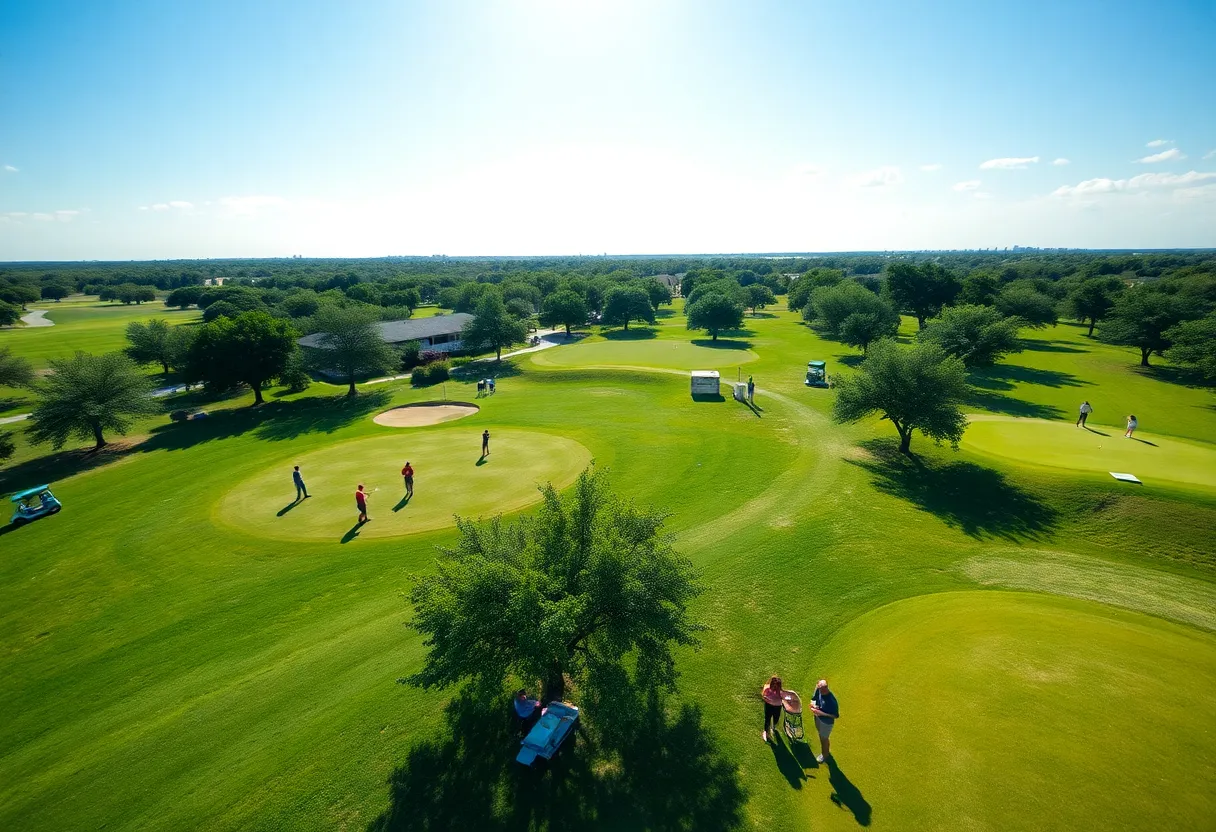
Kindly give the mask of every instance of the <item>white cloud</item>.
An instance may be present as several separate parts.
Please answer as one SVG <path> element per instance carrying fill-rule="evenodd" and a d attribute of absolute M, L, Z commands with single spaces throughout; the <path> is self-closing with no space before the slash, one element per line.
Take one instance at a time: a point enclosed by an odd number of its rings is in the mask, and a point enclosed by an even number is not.
<path fill-rule="evenodd" d="M 31 218 L 37 221 L 54 221 L 55 217 L 53 214 L 41 212 L 36 212 L 31 215 Z"/>
<path fill-rule="evenodd" d="M 1174 143 L 1174 140 L 1158 139 L 1147 142 L 1146 147 L 1152 148 L 1166 146 Z"/>
<path fill-rule="evenodd" d="M 1204 160 L 1208 160 L 1216 158 L 1216 149 L 1212 149 L 1205 154 L 1202 158 Z"/>
<path fill-rule="evenodd" d="M 1170 149 L 1135 160 L 1133 162 L 1148 164 L 1170 161 L 1179 161 L 1188 158 L 1176 148 Z"/>
<path fill-rule="evenodd" d="M 62 222 L 70 221 L 82 212 L 78 210 L 58 210 L 54 212 L 55 219 Z"/>
<path fill-rule="evenodd" d="M 1086 180 L 1074 186 L 1062 186 L 1051 194 L 1058 198 L 1114 193 L 1124 193 L 1167 190 L 1182 188 L 1192 188 L 1216 179 L 1216 172 L 1203 172 L 1191 171 L 1185 174 L 1151 173 L 1142 174 L 1126 179 L 1113 180 L 1108 178 L 1101 178 Z"/>
<path fill-rule="evenodd" d="M 920 165 L 920 170 L 926 172 L 934 172 L 942 169 L 943 165 L 939 163 L 932 163 L 930 164 L 926 164 Z"/>
<path fill-rule="evenodd" d="M 904 177 L 899 167 L 893 166 L 885 166 L 860 174 L 854 181 L 855 186 L 863 188 L 892 186 L 900 184 L 904 181 Z"/>
<path fill-rule="evenodd" d="M 22 218 L 28 215 L 26 212 L 7 212 L 5 216 L 16 218 Z"/>
<path fill-rule="evenodd" d="M 249 216 L 255 214 L 264 209 L 271 208 L 282 208 L 290 205 L 289 201 L 281 197 L 265 195 L 252 195 L 250 196 L 234 196 L 224 197 L 217 201 L 220 205 L 233 215 Z"/>
<path fill-rule="evenodd" d="M 1039 155 L 1032 157 L 1011 157 L 991 159 L 984 162 L 978 167 L 981 169 L 1005 169 L 1010 170 L 1027 168 L 1029 164 L 1034 164 L 1040 161 Z"/>
<path fill-rule="evenodd" d="M 14 173 L 19 172 L 19 169 L 13 165 L 5 164 L 3 168 L 5 172 Z"/>
<path fill-rule="evenodd" d="M 167 211 L 170 207 L 168 203 L 156 203 L 151 206 L 151 210 L 158 211 Z"/>
<path fill-rule="evenodd" d="M 960 192 L 971 191 L 977 190 L 981 184 L 981 180 L 969 180 L 965 181 L 959 182 L 952 186 L 953 190 Z"/>
<path fill-rule="evenodd" d="M 192 202 L 177 200 L 179 201 L 171 201 L 168 203 L 171 208 L 182 209 L 184 210 L 193 208 L 194 206 Z"/>
<path fill-rule="evenodd" d="M 1062 157 L 1054 159 L 1051 163 L 1054 166 L 1065 166 L 1071 164 L 1071 160 Z"/>

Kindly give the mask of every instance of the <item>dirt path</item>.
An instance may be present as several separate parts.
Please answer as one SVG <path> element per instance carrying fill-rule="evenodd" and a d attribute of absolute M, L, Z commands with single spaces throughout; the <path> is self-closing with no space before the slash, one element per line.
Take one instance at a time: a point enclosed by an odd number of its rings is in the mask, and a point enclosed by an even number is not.
<path fill-rule="evenodd" d="M 45 317 L 47 310 L 36 309 L 31 311 L 20 319 L 29 327 L 46 327 L 55 326 L 54 322 Z"/>

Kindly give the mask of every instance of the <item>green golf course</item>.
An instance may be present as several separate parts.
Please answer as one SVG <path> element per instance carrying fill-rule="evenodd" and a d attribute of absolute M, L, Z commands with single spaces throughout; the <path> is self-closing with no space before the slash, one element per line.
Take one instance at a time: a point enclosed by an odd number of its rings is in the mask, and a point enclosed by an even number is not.
<path fill-rule="evenodd" d="M 898 453 L 895 429 L 877 417 L 845 427 L 831 422 L 833 391 L 803 385 L 807 360 L 825 359 L 830 375 L 854 372 L 861 352 L 817 336 L 796 313 L 769 310 L 713 342 L 687 329 L 679 300 L 652 328 L 591 331 L 577 342 L 515 357 L 492 369 L 498 388 L 469 418 L 430 427 L 388 428 L 372 419 L 392 407 L 441 399 L 441 387 L 414 389 L 405 381 L 366 386 L 351 400 L 323 383 L 295 395 L 274 389 L 257 409 L 249 393 L 206 404 L 208 419 L 172 424 L 164 414 L 139 421 L 116 449 L 93 457 L 31 445 L 16 431 L 17 453 L 0 471 L 4 494 L 50 481 L 64 511 L 0 536 L 0 829 L 31 830 L 372 830 L 436 828 L 566 828 L 537 804 L 559 803 L 600 827 L 698 829 L 1210 829 L 1216 806 L 1216 414 L 1212 388 L 1183 382 L 1166 362 L 1144 370 L 1135 350 L 1101 344 L 1074 323 L 1021 332 L 1026 349 L 971 375 L 970 423 L 958 452 L 915 435 L 910 459 Z M 494 721 L 494 743 L 444 710 L 457 692 L 397 684 L 423 667 L 423 637 L 410 628 L 409 590 L 456 538 L 453 518 L 526 514 L 539 500 L 538 483 L 567 487 L 593 460 L 622 497 L 669 513 L 666 530 L 700 575 L 691 617 L 707 626 L 698 649 L 678 650 L 678 701 L 644 745 L 559 783 L 551 772 L 531 781 L 515 770 L 516 738 Z M 773 673 L 806 699 L 826 676 L 842 707 L 826 765 L 807 715 L 808 743 L 762 743 L 761 687 Z M 40 331 L 0 332 L 0 342 L 38 361 L 78 348 L 117 348 L 129 319 L 179 313 L 145 308 L 90 308 Z M 719 369 L 725 382 L 755 377 L 756 405 L 690 398 L 688 370 Z M 371 523 L 354 529 L 356 484 L 371 490 Z M 451 379 L 443 390 L 450 401 L 475 401 L 474 383 Z M 399 471 L 407 458 L 417 470 L 415 497 L 406 503 Z M 291 466 L 300 465 L 312 498 L 296 502 Z M 1088 432 L 1073 425 L 1082 398 L 1094 404 Z M 1136 412 L 1144 432 L 1123 440 L 1123 418 Z M 1132 472 L 1143 485 L 1115 482 L 1108 471 Z M 491 431 L 491 456 L 480 458 L 480 433 Z M 901 340 L 915 336 L 916 321 L 903 319 Z M 197 399 L 179 396 L 165 402 L 166 411 Z"/>

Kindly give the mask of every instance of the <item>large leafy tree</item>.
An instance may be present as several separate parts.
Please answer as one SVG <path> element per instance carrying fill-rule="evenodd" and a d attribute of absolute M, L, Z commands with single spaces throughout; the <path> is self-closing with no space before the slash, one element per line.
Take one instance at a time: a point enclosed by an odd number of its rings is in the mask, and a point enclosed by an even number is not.
<path fill-rule="evenodd" d="M 560 290 L 546 297 L 543 302 L 540 319 L 543 325 L 549 327 L 564 326 L 568 335 L 571 331 L 571 327 L 583 325 L 588 321 L 588 311 L 586 303 L 582 296 L 572 290 Z"/>
<path fill-rule="evenodd" d="M 1164 293 L 1141 287 L 1124 291 L 1114 303 L 1099 332 L 1100 339 L 1108 343 L 1139 348 L 1141 355 L 1140 366 L 1148 367 L 1150 354 L 1162 354 L 1171 344 L 1166 332 L 1187 317 L 1184 308 L 1175 297 Z"/>
<path fill-rule="evenodd" d="M 126 329 L 128 344 L 125 352 L 132 360 L 139 364 L 159 363 L 164 373 L 169 372 L 174 356 L 174 342 L 171 335 L 172 328 L 165 320 L 153 319 L 148 321 L 136 321 L 129 323 Z"/>
<path fill-rule="evenodd" d="M 961 305 L 944 309 L 940 315 L 930 320 L 924 329 L 919 332 L 918 339 L 923 342 L 934 343 L 947 353 L 961 359 L 968 368 L 991 365 L 1009 353 L 1019 352 L 1022 348 L 1018 339 L 1018 319 L 1005 318 L 994 307 L 975 305 Z"/>
<path fill-rule="evenodd" d="M 653 307 L 647 294 L 640 286 L 618 286 L 609 289 L 605 295 L 602 319 L 605 324 L 622 327 L 627 330 L 630 321 L 639 321 L 654 324 L 656 320 Z"/>
<path fill-rule="evenodd" d="M 923 263 L 918 266 L 907 263 L 896 263 L 888 267 L 885 288 L 895 307 L 916 317 L 920 329 L 924 328 L 928 318 L 936 316 L 944 306 L 953 302 L 961 289 L 961 284 L 955 276 L 940 265 L 933 263 Z"/>
<path fill-rule="evenodd" d="M 1200 319 L 1183 322 L 1166 331 L 1165 338 L 1172 344 L 1165 353 L 1165 357 L 1172 361 L 1192 368 L 1209 381 L 1216 381 L 1216 311 Z"/>
<path fill-rule="evenodd" d="M 641 287 L 646 293 L 653 308 L 657 311 L 661 304 L 670 304 L 672 300 L 672 295 L 670 290 L 667 285 L 655 278 L 648 278 L 640 282 Z"/>
<path fill-rule="evenodd" d="M 753 283 L 745 286 L 748 296 L 748 300 L 747 304 L 754 316 L 757 309 L 762 309 L 769 305 L 776 303 L 776 298 L 771 288 L 766 285 L 759 283 Z"/>
<path fill-rule="evenodd" d="M 691 621 L 686 607 L 698 592 L 691 563 L 676 553 L 663 530 L 665 514 L 636 507 L 610 493 L 604 473 L 584 471 L 567 494 L 560 496 L 551 484 L 542 488 L 543 504 L 537 515 L 505 523 L 501 518 L 481 522 L 459 519 L 457 545 L 442 552 L 435 574 L 420 579 L 410 594 L 416 615 L 412 626 L 424 635 L 428 651 L 423 668 L 409 680 L 423 687 L 445 687 L 469 678 L 499 689 L 509 673 L 525 680 L 542 680 L 544 701 L 563 698 L 567 678 L 581 679 L 590 665 L 635 661 L 638 674 L 662 683 L 675 680 L 672 645 L 695 645 L 699 626 Z"/>
<path fill-rule="evenodd" d="M 41 299 L 40 289 L 24 284 L 0 285 L 0 300 L 12 305 L 20 307 L 24 310 L 28 303 L 36 302 Z"/>
<path fill-rule="evenodd" d="M 787 306 L 790 311 L 803 311 L 810 299 L 811 293 L 818 288 L 835 285 L 845 279 L 843 270 L 835 269 L 816 268 L 808 271 L 797 279 L 789 286 L 787 294 Z"/>
<path fill-rule="evenodd" d="M 21 312 L 20 307 L 4 300 L 0 299 L 0 326 L 10 326 L 15 324 L 21 319 Z"/>
<path fill-rule="evenodd" d="M 743 323 L 743 307 L 733 299 L 722 294 L 710 293 L 700 298 L 686 309 L 687 321 L 687 328 L 691 330 L 704 329 L 710 334 L 712 340 L 716 341 L 720 331 L 740 329 Z"/>
<path fill-rule="evenodd" d="M 1065 308 L 1072 317 L 1083 324 L 1088 321 L 1088 335 L 1092 336 L 1096 324 L 1104 319 L 1114 305 L 1115 300 L 1124 288 L 1121 281 L 1114 277 L 1094 277 L 1083 280 L 1072 288 L 1064 300 Z"/>
<path fill-rule="evenodd" d="M 870 343 L 883 337 L 892 336 L 898 331 L 900 320 L 899 313 L 885 300 L 851 279 L 817 288 L 810 293 L 810 298 L 803 312 L 804 319 L 825 334 L 866 351 Z"/>
<path fill-rule="evenodd" d="M 58 450 L 72 437 L 94 440 L 96 450 L 107 444 L 104 433 L 110 430 L 124 435 L 135 417 L 156 413 L 160 409 L 151 395 L 151 384 L 130 359 L 118 352 L 95 356 L 78 351 L 72 358 L 49 361 L 51 371 L 40 389 L 41 397 L 31 416 L 32 426 L 29 433 L 35 443 L 49 443 Z"/>
<path fill-rule="evenodd" d="M 921 343 L 910 349 L 902 349 L 892 339 L 885 339 L 872 345 L 857 374 L 836 378 L 837 395 L 834 406 L 834 420 L 843 423 L 855 422 L 876 413 L 893 424 L 900 435 L 900 452 L 909 453 L 912 434 L 917 430 L 938 442 L 945 440 L 956 448 L 968 424 L 961 405 L 967 391 L 966 372 L 962 360 L 947 354 L 935 344 Z"/>
<path fill-rule="evenodd" d="M 1041 328 L 1049 325 L 1054 326 L 1058 321 L 1056 302 L 1052 297 L 1035 290 L 1032 286 L 1022 285 L 1011 285 L 1001 290 L 995 299 L 995 307 L 1002 315 L 1012 318 L 1018 318 L 1028 326 L 1035 328 Z"/>
<path fill-rule="evenodd" d="M 188 351 L 185 368 L 187 377 L 194 381 L 202 381 L 218 389 L 227 389 L 246 383 L 255 393 L 255 406 L 264 402 L 262 391 L 265 385 L 285 371 L 289 359 L 296 349 L 296 333 L 289 322 L 274 318 L 265 312 L 253 311 L 230 317 L 222 316 L 202 326 Z"/>
<path fill-rule="evenodd" d="M 1 347 L 0 352 L 0 386 L 21 387 L 29 386 L 33 383 L 35 375 L 32 365 L 27 359 L 13 354 L 9 347 Z"/>
<path fill-rule="evenodd" d="M 400 361 L 398 354 L 382 340 L 378 323 L 379 318 L 375 310 L 364 307 L 340 307 L 328 304 L 321 307 L 312 320 L 313 328 L 319 337 L 319 347 L 308 350 L 310 363 L 320 369 L 335 371 L 348 383 L 348 396 L 356 395 L 356 380 L 358 376 L 385 372 L 396 367 Z"/>
<path fill-rule="evenodd" d="M 501 360 L 502 348 L 524 341 L 527 336 L 527 324 L 509 312 L 501 296 L 497 291 L 486 291 L 476 306 L 473 319 L 467 322 L 462 329 L 462 341 L 465 346 L 471 349 L 495 349 L 497 360 Z"/>
<path fill-rule="evenodd" d="M 71 289 L 61 284 L 48 284 L 41 287 L 40 293 L 43 300 L 54 300 L 58 302 L 71 294 Z"/>

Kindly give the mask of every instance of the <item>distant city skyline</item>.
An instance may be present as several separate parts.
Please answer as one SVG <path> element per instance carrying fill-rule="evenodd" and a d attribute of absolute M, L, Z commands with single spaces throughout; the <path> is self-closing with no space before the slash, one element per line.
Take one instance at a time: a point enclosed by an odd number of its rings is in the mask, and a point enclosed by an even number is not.
<path fill-rule="evenodd" d="M 1005 248 L 1152 249 L 1216 247 L 1216 49 L 1216 2 L 1028 2 L 1009 9 L 954 2 L 845 4 L 700 0 L 533 0 L 355 3 L 216 0 L 207 4 L 19 2 L 7 5 L 0 65 L 0 260 L 96 260 L 279 257 L 471 256 L 951 250 Z"/>

